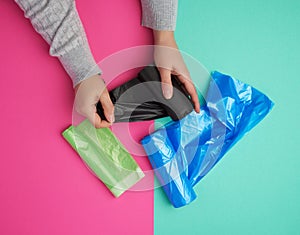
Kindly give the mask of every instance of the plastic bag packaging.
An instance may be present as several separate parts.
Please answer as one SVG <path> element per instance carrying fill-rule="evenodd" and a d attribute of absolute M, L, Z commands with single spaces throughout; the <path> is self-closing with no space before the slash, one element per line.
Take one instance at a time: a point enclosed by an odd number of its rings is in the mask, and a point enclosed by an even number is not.
<path fill-rule="evenodd" d="M 139 73 L 137 77 L 110 91 L 110 97 L 115 107 L 115 122 L 131 122 L 136 121 L 151 120 L 163 117 L 170 116 L 174 120 L 179 120 L 181 119 L 193 110 L 193 105 L 188 94 L 176 76 L 172 75 L 173 93 L 172 98 L 167 100 L 163 96 L 162 92 L 159 72 L 155 66 L 147 66 Z M 106 119 L 103 112 L 103 109 L 100 102 L 97 105 L 97 112 L 102 119 Z"/>
<path fill-rule="evenodd" d="M 181 207 L 190 203 L 197 197 L 193 188 L 214 166 L 235 143 L 256 125 L 269 113 L 273 106 L 272 101 L 261 92 L 250 86 L 229 76 L 217 72 L 213 72 L 212 77 L 206 97 L 206 105 L 201 106 L 201 113 L 192 112 L 180 121 L 172 121 L 153 133 L 143 138 L 141 142 L 146 152 L 157 177 L 163 188 L 168 198 L 174 207 Z"/>
<path fill-rule="evenodd" d="M 71 126 L 63 132 L 63 136 L 81 157 L 83 160 L 96 176 L 105 184 L 115 197 L 118 197 L 136 183 L 144 177 L 144 174 L 138 165 L 132 157 L 111 131 L 107 128 L 95 129 L 87 119 L 77 126 Z"/>

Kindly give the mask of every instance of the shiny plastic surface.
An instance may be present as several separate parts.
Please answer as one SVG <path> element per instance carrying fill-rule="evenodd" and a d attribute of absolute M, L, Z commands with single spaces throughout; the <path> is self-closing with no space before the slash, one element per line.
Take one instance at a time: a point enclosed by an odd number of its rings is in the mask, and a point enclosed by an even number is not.
<path fill-rule="evenodd" d="M 151 120 L 163 117 L 170 116 L 174 120 L 179 120 L 181 119 L 193 110 L 193 105 L 185 89 L 174 75 L 172 75 L 173 93 L 172 98 L 167 100 L 163 96 L 162 92 L 159 72 L 155 66 L 147 66 L 139 73 L 137 77 L 110 91 L 110 97 L 115 107 L 115 122 L 131 122 L 136 121 Z M 102 119 L 106 120 L 100 101 L 97 105 L 97 112 Z"/>
<path fill-rule="evenodd" d="M 214 71 L 206 97 L 206 105 L 202 106 L 200 114 L 193 112 L 188 115 L 180 121 L 173 121 L 167 124 L 153 133 L 143 138 L 141 142 L 148 156 L 156 175 L 162 186 L 167 196 L 174 207 L 180 207 L 188 204 L 197 198 L 193 188 L 214 166 L 235 143 L 256 125 L 269 113 L 273 106 L 272 101 L 261 92 L 250 86 L 229 76 Z"/>
<path fill-rule="evenodd" d="M 85 120 L 77 126 L 71 126 L 62 133 L 64 137 L 79 155 L 93 173 L 105 184 L 115 197 L 118 197 L 145 176 L 144 174 L 138 165 L 132 157 L 111 131 L 110 129 L 106 128 L 97 129 L 92 126 L 88 120 Z"/>

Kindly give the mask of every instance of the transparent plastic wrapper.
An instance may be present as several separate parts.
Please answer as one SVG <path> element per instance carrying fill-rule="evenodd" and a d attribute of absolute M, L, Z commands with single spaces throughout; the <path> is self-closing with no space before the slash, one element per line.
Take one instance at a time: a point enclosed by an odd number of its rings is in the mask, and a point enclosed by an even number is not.
<path fill-rule="evenodd" d="M 150 120 L 170 116 L 174 120 L 179 120 L 181 119 L 193 110 L 193 105 L 187 92 L 176 76 L 172 75 L 171 77 L 173 88 L 173 95 L 171 99 L 165 99 L 162 93 L 159 70 L 154 66 L 146 66 L 136 77 L 109 92 L 110 96 L 115 108 L 115 122 L 128 122 Z M 106 120 L 101 103 L 98 101 L 97 108 L 97 112 L 102 120 Z"/>
<path fill-rule="evenodd" d="M 103 128 L 97 129 L 92 126 L 88 120 L 85 120 L 77 126 L 71 126 L 63 132 L 63 136 L 80 156 L 86 164 L 99 179 L 105 184 L 115 197 L 118 197 L 144 177 L 144 174 L 136 162 L 120 142 L 111 131 L 109 128 Z"/>
<path fill-rule="evenodd" d="M 273 102 L 261 92 L 250 86 L 227 75 L 217 72 L 212 72 L 212 77 L 206 97 L 206 104 L 201 106 L 201 110 L 200 114 L 193 112 L 189 114 L 180 121 L 172 121 L 151 134 L 143 138 L 141 142 L 146 152 L 157 177 L 163 188 L 168 198 L 174 207 L 181 207 L 190 203 L 197 197 L 193 188 L 215 165 L 233 145 L 256 125 L 269 113 L 273 106 Z"/>

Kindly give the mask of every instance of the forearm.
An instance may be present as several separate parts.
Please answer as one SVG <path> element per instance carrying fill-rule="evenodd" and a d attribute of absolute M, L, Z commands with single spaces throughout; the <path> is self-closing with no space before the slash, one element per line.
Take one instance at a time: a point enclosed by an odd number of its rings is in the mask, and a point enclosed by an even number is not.
<path fill-rule="evenodd" d="M 142 24 L 143 26 L 151 28 L 155 30 L 174 31 L 176 27 L 177 10 L 178 6 L 178 1 L 176 0 L 141 0 L 143 15 L 142 20 Z"/>
<path fill-rule="evenodd" d="M 58 57 L 65 69 L 72 79 L 74 86 L 84 79 L 100 72 L 100 71 L 91 53 L 83 26 L 77 12 L 74 0 L 14 0 L 23 10 L 26 18 L 29 18 L 36 31 L 47 41 L 50 46 L 50 55 Z"/>

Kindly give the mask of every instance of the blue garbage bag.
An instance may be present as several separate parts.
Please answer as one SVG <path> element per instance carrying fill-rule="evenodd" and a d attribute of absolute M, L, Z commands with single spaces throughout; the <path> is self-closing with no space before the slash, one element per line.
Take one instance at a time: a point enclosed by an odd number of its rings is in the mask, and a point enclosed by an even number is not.
<path fill-rule="evenodd" d="M 168 198 L 174 207 L 181 207 L 190 203 L 196 198 L 196 194 L 193 188 L 215 165 L 235 143 L 255 126 L 269 113 L 273 106 L 273 102 L 265 95 L 253 87 L 231 77 L 218 72 L 213 72 L 205 100 L 206 104 L 201 106 L 201 110 L 200 115 L 193 111 L 181 120 L 177 121 L 172 121 L 151 134 L 144 137 L 141 141 L 156 175 Z"/>

